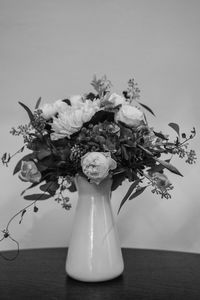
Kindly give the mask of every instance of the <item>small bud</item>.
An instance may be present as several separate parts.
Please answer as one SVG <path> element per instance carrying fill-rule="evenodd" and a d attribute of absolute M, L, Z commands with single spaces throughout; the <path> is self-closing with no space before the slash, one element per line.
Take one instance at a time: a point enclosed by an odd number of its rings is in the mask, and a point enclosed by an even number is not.
<path fill-rule="evenodd" d="M 186 134 L 184 133 L 182 133 L 182 138 L 186 138 Z"/>
<path fill-rule="evenodd" d="M 8 231 L 3 231 L 4 233 L 4 238 L 10 237 L 9 236 L 9 235 Z"/>
<path fill-rule="evenodd" d="M 39 211 L 37 210 L 39 210 L 37 206 L 34 206 L 34 211 L 35 213 Z"/>

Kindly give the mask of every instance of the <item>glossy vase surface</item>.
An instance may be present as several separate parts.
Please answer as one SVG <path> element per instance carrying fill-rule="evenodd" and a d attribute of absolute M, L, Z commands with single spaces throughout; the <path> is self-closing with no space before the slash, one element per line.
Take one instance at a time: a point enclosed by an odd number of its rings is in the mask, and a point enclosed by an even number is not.
<path fill-rule="evenodd" d="M 112 182 L 110 178 L 105 178 L 98 186 L 94 183 L 89 183 L 87 179 L 80 176 L 76 176 L 75 180 L 78 192 L 78 199 L 73 226 L 72 229 L 66 264 L 66 271 L 69 276 L 75 279 L 83 281 L 103 281 L 112 279 L 118 276 L 123 272 L 124 266 L 122 254 L 117 232 L 113 216 L 110 199 L 111 197 L 111 186 Z"/>

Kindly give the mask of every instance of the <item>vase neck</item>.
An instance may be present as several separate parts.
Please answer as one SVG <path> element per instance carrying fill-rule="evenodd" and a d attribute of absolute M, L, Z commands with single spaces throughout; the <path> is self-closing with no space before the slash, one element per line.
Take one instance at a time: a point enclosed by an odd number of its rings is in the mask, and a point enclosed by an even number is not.
<path fill-rule="evenodd" d="M 92 193 L 99 194 L 104 194 L 110 196 L 112 181 L 113 180 L 109 177 L 106 177 L 102 182 L 98 184 L 94 183 L 90 183 L 85 177 L 78 175 L 76 175 L 75 180 L 75 182 L 78 193 L 83 195 L 86 194 L 94 194 Z"/>

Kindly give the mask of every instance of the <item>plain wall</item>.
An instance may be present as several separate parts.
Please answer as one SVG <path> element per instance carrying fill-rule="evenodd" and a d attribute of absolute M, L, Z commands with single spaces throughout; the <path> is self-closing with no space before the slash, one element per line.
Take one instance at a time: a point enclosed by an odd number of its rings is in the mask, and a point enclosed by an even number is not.
<path fill-rule="evenodd" d="M 22 145 L 22 138 L 13 137 L 9 133 L 11 127 L 26 123 L 28 119 L 26 113 L 16 102 L 21 101 L 33 108 L 37 99 L 41 96 L 43 103 L 50 102 L 76 94 L 80 94 L 91 90 L 90 82 L 94 74 L 101 76 L 106 74 L 113 84 L 113 91 L 119 93 L 125 88 L 129 78 L 134 77 L 138 83 L 141 90 L 141 100 L 155 111 L 156 118 L 147 113 L 149 122 L 155 129 L 170 134 L 175 138 L 173 130 L 168 127 L 168 122 L 178 122 L 183 132 L 189 133 L 194 125 L 197 131 L 197 137 L 191 143 L 191 148 L 195 149 L 199 158 L 200 106 L 200 34 L 200 2 L 193 0 L 129 0 L 83 0 L 66 1 L 62 0 L 0 0 L 0 149 L 0 153 L 9 152 L 14 154 Z M 122 246 L 131 247 L 164 249 L 200 252 L 200 233 L 199 160 L 195 166 L 187 166 L 184 162 L 174 157 L 173 162 L 185 176 L 183 178 L 167 173 L 174 186 L 171 200 L 166 200 L 152 194 L 150 190 L 146 190 L 140 197 L 128 202 L 117 217 L 117 209 L 129 185 L 125 183 L 113 194 L 112 203 Z M 67 246 L 76 205 L 77 194 L 71 194 L 72 210 L 66 211 L 52 199 L 38 203 L 38 214 L 28 210 L 21 225 L 18 217 L 10 226 L 11 235 L 19 241 L 21 248 L 54 247 Z M 0 165 L 0 230 L 4 229 L 9 218 L 28 203 L 19 194 L 28 185 L 20 181 L 16 176 L 12 177 L 12 170 L 21 155 L 12 159 L 8 168 Z M 0 249 L 12 249 L 16 246 L 7 239 L 0 243 Z"/>

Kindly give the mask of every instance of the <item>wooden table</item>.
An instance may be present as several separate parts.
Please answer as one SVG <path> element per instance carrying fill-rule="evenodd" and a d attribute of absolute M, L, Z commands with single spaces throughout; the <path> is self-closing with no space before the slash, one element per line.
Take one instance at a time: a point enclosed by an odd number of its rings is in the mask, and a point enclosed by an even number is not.
<path fill-rule="evenodd" d="M 116 300 L 118 299 L 123 300 L 127 299 L 134 300 L 146 299 L 151 300 L 160 300 L 164 299 L 169 300 L 188 299 L 186 300 L 200 299 L 200 255 L 196 254 L 180 252 L 154 250 L 132 249 L 122 249 L 125 263 L 125 270 L 122 276 L 110 281 L 98 283 L 86 283 L 77 281 L 70 278 L 65 274 L 65 261 L 67 252 L 67 248 L 54 248 L 51 249 L 21 250 L 17 259 L 11 262 L 0 259 L 0 300 L 8 299 L 11 300 L 23 299 L 30 300 L 41 300 L 46 299 L 51 300 L 55 299 L 90 300 Z"/>

